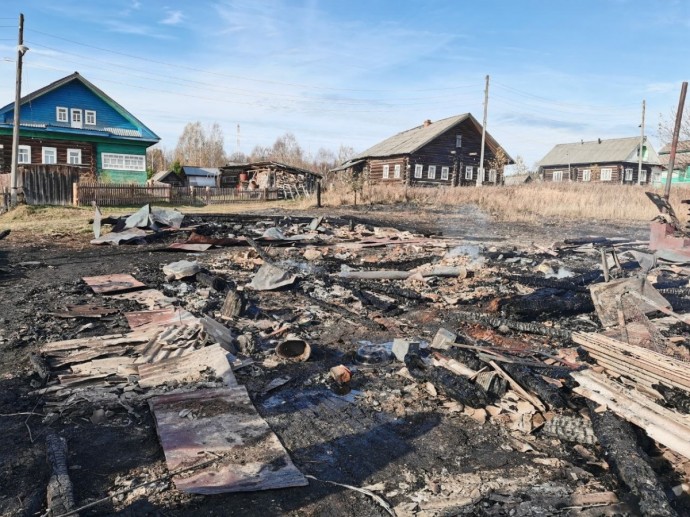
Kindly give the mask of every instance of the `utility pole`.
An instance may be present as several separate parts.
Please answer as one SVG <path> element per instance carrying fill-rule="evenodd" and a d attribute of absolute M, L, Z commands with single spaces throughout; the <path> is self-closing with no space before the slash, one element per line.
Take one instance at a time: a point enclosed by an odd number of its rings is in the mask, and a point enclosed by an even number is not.
<path fill-rule="evenodd" d="M 641 132 L 639 148 L 638 167 L 638 185 L 642 185 L 642 165 L 643 157 L 644 141 L 645 137 L 644 135 L 645 121 L 645 117 L 646 103 L 644 99 L 642 102 L 642 118 L 640 128 L 641 126 Z"/>
<path fill-rule="evenodd" d="M 489 83 L 489 75 L 486 75 L 485 81 L 483 122 L 482 127 L 482 134 L 479 169 L 477 174 L 477 178 L 476 185 L 481 187 L 484 173 L 484 165 L 485 143 L 486 133 L 487 117 L 488 105 Z"/>
<path fill-rule="evenodd" d="M 688 82 L 683 82 L 681 86 L 681 90 L 674 128 L 667 169 L 666 183 L 665 187 L 664 198 L 667 202 L 669 199 L 672 180 L 672 176 L 675 164 L 675 159 L 677 148 L 684 106 L 687 92 Z"/>
<path fill-rule="evenodd" d="M 239 155 L 240 149 L 240 125 L 238 122 L 237 126 L 236 143 L 236 155 Z"/>
<path fill-rule="evenodd" d="M 16 68 L 16 82 L 14 112 L 13 127 L 12 150 L 11 177 L 10 175 L 11 189 L 11 206 L 17 206 L 17 175 L 20 114 L 21 83 L 22 79 L 22 64 L 23 56 L 27 49 L 23 44 L 24 15 L 20 13 L 19 18 L 18 40 Z"/>

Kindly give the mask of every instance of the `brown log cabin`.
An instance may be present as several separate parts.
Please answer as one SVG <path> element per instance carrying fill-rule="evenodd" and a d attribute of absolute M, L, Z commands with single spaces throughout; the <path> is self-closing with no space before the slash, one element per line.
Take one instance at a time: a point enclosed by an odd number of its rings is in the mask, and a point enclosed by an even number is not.
<path fill-rule="evenodd" d="M 331 171 L 362 175 L 373 183 L 406 184 L 412 186 L 476 186 L 480 168 L 480 162 L 482 125 L 469 113 L 435 121 L 426 120 L 422 125 L 397 134 L 373 146 Z M 486 136 L 484 164 L 486 170 L 481 183 L 487 185 L 503 184 L 503 166 L 514 163 L 511 157 L 503 151 L 505 158 L 503 165 L 496 164 L 496 155 L 501 147 L 487 131 Z"/>
<path fill-rule="evenodd" d="M 645 140 L 642 151 L 642 175 L 638 176 L 640 141 L 639 137 L 624 138 L 589 141 L 556 145 L 539 163 L 539 169 L 544 182 L 572 182 L 626 184 L 650 184 L 653 180 L 653 176 L 660 171 L 659 157 L 649 142 Z"/>

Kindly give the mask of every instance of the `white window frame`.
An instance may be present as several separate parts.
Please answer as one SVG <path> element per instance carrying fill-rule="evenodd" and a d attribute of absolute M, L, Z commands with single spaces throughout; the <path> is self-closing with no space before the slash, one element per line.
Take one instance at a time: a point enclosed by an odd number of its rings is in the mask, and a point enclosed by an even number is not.
<path fill-rule="evenodd" d="M 415 167 L 414 177 L 417 179 L 419 179 L 423 178 L 423 165 L 421 164 L 416 164 Z"/>
<path fill-rule="evenodd" d="M 31 164 L 31 146 L 25 145 L 18 145 L 17 162 L 19 164 Z M 27 159 L 26 160 L 22 160 L 25 151 Z"/>
<path fill-rule="evenodd" d="M 465 180 L 472 180 L 473 178 L 473 166 L 466 166 L 465 169 Z"/>
<path fill-rule="evenodd" d="M 398 179 L 401 178 L 401 165 L 399 164 L 395 164 L 394 167 L 394 178 Z"/>
<path fill-rule="evenodd" d="M 583 169 L 582 172 L 582 181 L 585 182 L 590 182 L 591 180 L 591 169 Z"/>
<path fill-rule="evenodd" d="M 641 172 L 640 179 L 640 183 L 643 183 L 647 181 L 647 171 L 643 169 Z"/>
<path fill-rule="evenodd" d="M 82 163 L 82 150 L 80 149 L 75 149 L 69 148 L 71 149 L 67 149 L 67 163 L 73 165 L 81 165 Z M 77 160 L 78 161 L 72 161 L 72 154 L 76 152 Z"/>
<path fill-rule="evenodd" d="M 57 149 L 54 147 L 42 147 L 42 163 L 45 164 L 57 164 Z M 48 161 L 47 158 L 47 152 L 52 152 L 53 160 L 55 161 Z"/>
<path fill-rule="evenodd" d="M 56 121 L 65 123 L 69 122 L 69 111 L 67 107 L 63 107 L 60 106 L 56 107 Z"/>
<path fill-rule="evenodd" d="M 552 181 L 555 182 L 562 182 L 563 180 L 563 170 L 554 170 L 552 173 Z"/>
<path fill-rule="evenodd" d="M 497 170 L 492 168 L 492 169 L 489 170 L 489 182 L 494 183 L 496 183 L 497 179 Z"/>
<path fill-rule="evenodd" d="M 436 179 L 436 166 L 434 165 L 429 165 L 428 168 L 427 175 L 427 179 Z"/>
<path fill-rule="evenodd" d="M 146 159 L 145 155 L 136 155 L 113 153 L 101 153 L 101 164 L 103 169 L 110 170 L 119 170 L 143 172 L 146 172 Z M 136 164 L 132 164 L 131 162 L 137 162 Z"/>
<path fill-rule="evenodd" d="M 78 128 L 83 127 L 83 113 L 81 109 L 72 108 L 70 111 L 70 121 L 71 127 Z"/>
<path fill-rule="evenodd" d="M 383 165 L 382 175 L 383 179 L 389 179 L 390 169 L 390 168 L 388 164 L 384 164 L 386 165 Z"/>
<path fill-rule="evenodd" d="M 449 167 L 445 166 L 443 167 L 441 167 L 441 180 L 448 180 L 449 178 Z"/>
<path fill-rule="evenodd" d="M 613 169 L 611 168 L 601 168 L 600 173 L 600 177 L 601 181 L 612 181 L 612 175 Z"/>
<path fill-rule="evenodd" d="M 633 179 L 633 169 L 631 168 L 626 168 L 625 171 L 625 181 L 632 181 Z"/>
<path fill-rule="evenodd" d="M 457 148 L 461 148 L 462 146 L 462 135 L 456 135 L 456 142 L 455 147 Z"/>
<path fill-rule="evenodd" d="M 85 110 L 84 113 L 84 124 L 87 125 L 91 125 L 95 126 L 96 124 L 96 111 L 94 110 Z M 89 120 L 91 116 L 93 120 L 91 123 Z"/>

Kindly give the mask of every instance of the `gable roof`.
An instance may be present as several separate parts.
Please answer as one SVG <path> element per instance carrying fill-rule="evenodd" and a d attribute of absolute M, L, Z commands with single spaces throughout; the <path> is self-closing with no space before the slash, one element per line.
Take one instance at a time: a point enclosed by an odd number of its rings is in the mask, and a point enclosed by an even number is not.
<path fill-rule="evenodd" d="M 677 153 L 683 153 L 690 152 L 690 140 L 686 140 L 684 141 L 678 141 L 677 149 Z M 659 155 L 670 154 L 671 146 L 670 143 L 663 146 L 658 153 Z"/>
<path fill-rule="evenodd" d="M 615 162 L 638 161 L 636 156 L 640 138 L 638 137 L 621 138 L 562 144 L 557 145 L 538 162 L 539 167 L 574 164 L 585 164 Z M 648 141 L 644 141 L 648 151 L 648 158 L 642 162 L 649 164 L 659 164 L 659 157 Z"/>
<path fill-rule="evenodd" d="M 151 130 L 121 105 L 104 92 L 82 76 L 77 72 L 73 73 L 24 96 L 20 100 L 20 106 L 30 103 L 50 92 L 60 88 L 74 81 L 78 81 L 100 98 L 122 116 L 135 126 L 139 128 L 139 132 L 120 128 L 104 128 L 104 131 L 117 136 L 126 137 L 139 137 L 145 140 L 152 141 L 160 141 L 160 137 Z M 14 109 L 14 101 L 0 109 L 0 116 Z M 26 126 L 27 124 L 20 122 L 20 126 Z M 93 130 L 85 129 L 85 131 L 93 132 Z M 44 124 L 42 128 L 46 128 Z"/>
<path fill-rule="evenodd" d="M 475 118 L 469 113 L 465 113 L 433 122 L 428 125 L 421 125 L 399 133 L 382 141 L 352 158 L 352 161 L 365 158 L 376 157 L 384 157 L 388 156 L 413 153 L 436 138 L 460 123 L 469 120 L 481 131 L 481 126 Z M 486 136 L 487 145 L 493 149 L 500 147 L 487 131 Z M 506 153 L 509 163 L 514 162 Z"/>

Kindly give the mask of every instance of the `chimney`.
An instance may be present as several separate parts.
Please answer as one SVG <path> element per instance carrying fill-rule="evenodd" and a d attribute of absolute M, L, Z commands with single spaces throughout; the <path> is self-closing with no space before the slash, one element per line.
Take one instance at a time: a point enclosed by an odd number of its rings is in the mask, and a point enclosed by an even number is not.
<path fill-rule="evenodd" d="M 433 122 L 429 119 L 428 119 L 424 121 L 423 126 L 426 127 L 430 126 L 432 123 Z"/>

